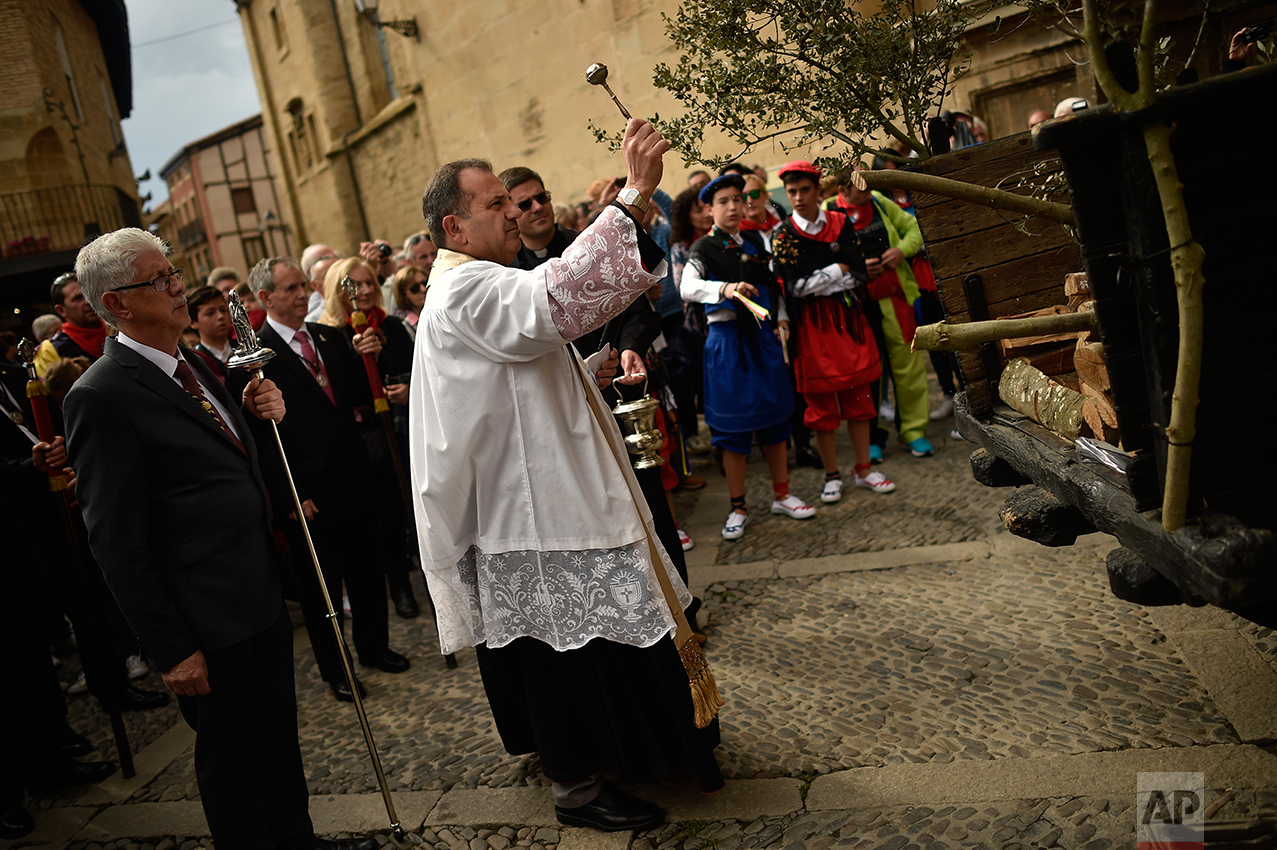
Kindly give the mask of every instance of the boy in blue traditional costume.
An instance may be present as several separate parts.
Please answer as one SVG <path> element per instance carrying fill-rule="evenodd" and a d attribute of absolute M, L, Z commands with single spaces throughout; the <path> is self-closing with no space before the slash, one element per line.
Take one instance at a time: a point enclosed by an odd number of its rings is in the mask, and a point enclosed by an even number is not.
<path fill-rule="evenodd" d="M 797 386 L 809 406 L 803 420 L 815 433 L 818 450 L 827 473 L 821 500 L 828 504 L 841 499 L 842 482 L 836 454 L 836 431 L 841 421 L 846 420 L 855 455 L 855 486 L 886 494 L 896 488 L 882 473 L 870 471 L 870 421 L 877 415 L 869 386 L 882 375 L 878 349 L 864 313 L 866 264 L 854 225 L 843 213 L 821 210 L 819 198 L 820 169 L 806 160 L 797 160 L 784 166 L 779 173 L 794 211 L 774 232 L 771 240 L 775 267 L 782 279 L 793 311 L 794 368 Z"/>
<path fill-rule="evenodd" d="M 814 515 L 814 508 L 789 493 L 786 443 L 792 429 L 789 420 L 794 403 L 778 329 L 789 326 L 778 283 L 770 268 L 770 255 L 765 237 L 756 231 L 742 232 L 744 178 L 730 172 L 713 180 L 701 190 L 700 199 L 709 207 L 716 226 L 694 244 L 679 287 L 684 300 L 706 304 L 708 331 L 704 351 L 704 410 L 713 445 L 721 447 L 732 508 L 722 533 L 727 541 L 741 538 L 748 518 L 745 502 L 745 466 L 752 444 L 756 437 L 771 472 L 774 494 L 771 512 L 805 520 Z"/>

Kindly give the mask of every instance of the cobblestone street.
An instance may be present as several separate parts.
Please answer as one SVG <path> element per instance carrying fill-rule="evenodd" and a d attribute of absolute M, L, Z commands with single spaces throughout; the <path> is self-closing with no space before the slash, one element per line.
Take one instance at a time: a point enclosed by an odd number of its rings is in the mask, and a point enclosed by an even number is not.
<path fill-rule="evenodd" d="M 1116 541 L 1095 534 L 1068 548 L 1050 549 L 1011 537 L 996 517 L 1007 494 L 973 482 L 968 463 L 971 444 L 949 438 L 949 420 L 931 425 L 936 456 L 919 459 L 893 443 L 880 470 L 899 485 L 887 496 L 848 487 L 842 500 L 804 523 L 768 513 L 770 486 L 760 457 L 749 462 L 750 524 L 742 541 L 724 543 L 718 533 L 728 509 L 726 486 L 710 456 L 694 460 L 708 487 L 675 495 L 680 524 L 697 540 L 688 562 L 709 640 L 705 647 L 725 700 L 718 757 L 729 787 L 708 798 L 688 788 L 641 787 L 635 792 L 667 807 L 670 823 L 649 833 L 608 835 L 558 827 L 536 758 L 506 755 L 491 720 L 472 649 L 457 654 L 459 668 L 448 671 L 438 653 L 432 618 L 391 619 L 392 646 L 410 656 L 414 666 L 401 676 L 365 670 L 366 703 L 401 820 L 417 843 L 445 850 L 619 848 L 642 850 L 762 848 L 1124 848 L 1134 846 L 1136 777 L 1140 771 L 1203 771 L 1209 820 L 1277 816 L 1277 634 L 1216 609 L 1143 609 L 1111 596 L 1103 560 Z M 32 803 L 38 830 L 12 846 L 169 850 L 211 846 L 198 804 L 189 731 L 171 708 L 127 717 L 140 773 Z M 326 835 L 389 831 L 353 708 L 331 698 L 300 628 L 295 633 L 300 733 L 317 832 Z M 93 700 L 71 702 L 72 725 L 113 758 L 107 722 Z M 795 468 L 791 490 L 817 504 L 822 473 Z M 851 475 L 845 431 L 839 436 L 844 475 Z M 154 672 L 140 685 L 161 687 Z"/>

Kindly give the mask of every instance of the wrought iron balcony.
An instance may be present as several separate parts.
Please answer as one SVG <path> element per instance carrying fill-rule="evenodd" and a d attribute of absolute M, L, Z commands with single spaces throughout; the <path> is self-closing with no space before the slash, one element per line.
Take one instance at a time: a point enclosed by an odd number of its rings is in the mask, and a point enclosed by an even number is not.
<path fill-rule="evenodd" d="M 206 237 L 203 229 L 201 220 L 197 218 L 178 228 L 178 241 L 179 245 L 182 249 L 186 249 L 201 242 L 205 241 Z"/>
<path fill-rule="evenodd" d="M 98 184 L 55 187 L 0 195 L 0 250 L 6 260 L 77 249 L 98 235 L 126 226 L 143 227 L 138 200 L 114 186 Z"/>

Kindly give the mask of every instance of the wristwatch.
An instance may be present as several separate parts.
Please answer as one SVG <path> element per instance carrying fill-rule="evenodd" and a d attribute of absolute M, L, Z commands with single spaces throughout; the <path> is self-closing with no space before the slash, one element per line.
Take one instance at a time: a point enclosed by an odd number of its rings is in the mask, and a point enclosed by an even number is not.
<path fill-rule="evenodd" d="M 618 196 L 622 203 L 637 207 L 642 213 L 646 213 L 649 202 L 637 189 L 631 188 L 626 188 L 621 191 Z"/>

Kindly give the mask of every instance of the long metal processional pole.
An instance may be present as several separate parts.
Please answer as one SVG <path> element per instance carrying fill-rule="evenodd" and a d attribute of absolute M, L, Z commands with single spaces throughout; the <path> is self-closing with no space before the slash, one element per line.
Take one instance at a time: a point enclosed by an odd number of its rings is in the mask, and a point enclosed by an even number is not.
<path fill-rule="evenodd" d="M 278 451 L 290 489 L 297 518 L 301 525 L 311 560 L 327 611 L 326 616 L 340 651 L 339 655 L 357 714 L 370 758 L 374 767 L 395 842 L 407 842 L 407 837 L 398 820 L 389 788 L 352 667 L 341 627 L 326 584 L 288 461 L 277 423 L 272 418 L 270 422 Z M 228 296 L 228 305 L 237 340 L 235 353 L 227 360 L 228 367 L 245 369 L 260 380 L 265 380 L 263 366 L 275 357 L 275 352 L 259 343 L 238 294 L 232 291 Z"/>

